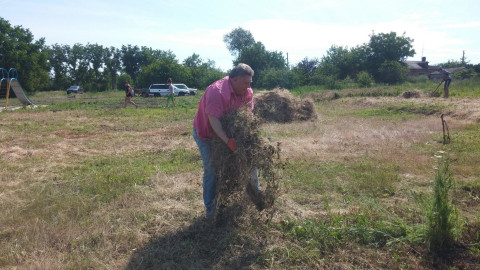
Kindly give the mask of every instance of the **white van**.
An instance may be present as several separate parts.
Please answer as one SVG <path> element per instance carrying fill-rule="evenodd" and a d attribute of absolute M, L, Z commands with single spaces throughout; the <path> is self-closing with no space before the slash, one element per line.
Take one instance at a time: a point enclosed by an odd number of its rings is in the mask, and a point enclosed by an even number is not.
<path fill-rule="evenodd" d="M 159 97 L 163 97 L 168 96 L 169 92 L 169 85 L 167 84 L 151 84 L 149 88 L 149 95 L 152 96 Z M 177 88 L 173 84 L 174 90 L 174 95 L 177 96 L 184 96 L 189 95 L 189 91 L 182 89 Z"/>

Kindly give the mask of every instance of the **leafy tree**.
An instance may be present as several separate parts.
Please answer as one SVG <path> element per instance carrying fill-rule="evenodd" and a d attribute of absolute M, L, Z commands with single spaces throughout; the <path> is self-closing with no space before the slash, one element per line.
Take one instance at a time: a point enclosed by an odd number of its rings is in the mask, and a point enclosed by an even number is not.
<path fill-rule="evenodd" d="M 441 67 L 444 68 L 452 68 L 466 66 L 459 61 L 457 61 L 452 59 L 450 60 L 449 60 L 445 63 L 441 63 L 437 65 Z"/>
<path fill-rule="evenodd" d="M 476 76 L 477 75 L 474 69 L 468 68 L 459 71 L 452 75 L 455 79 L 469 79 Z"/>
<path fill-rule="evenodd" d="M 327 76 L 333 76 L 339 79 L 344 79 L 348 76 L 354 76 L 356 73 L 356 68 L 354 55 L 347 47 L 337 46 L 333 45 L 327 52 L 327 53 L 322 59 L 320 63 L 319 67 L 322 73 Z"/>
<path fill-rule="evenodd" d="M 307 57 L 301 61 L 294 67 L 292 69 L 292 78 L 293 82 L 291 83 L 297 86 L 302 85 L 306 85 L 310 84 L 311 80 L 311 78 L 313 75 L 319 64 L 319 62 L 317 58 L 312 59 L 308 59 Z"/>
<path fill-rule="evenodd" d="M 119 88 L 122 82 L 118 80 L 118 74 L 121 69 L 121 54 L 120 50 L 114 47 L 111 47 L 104 50 L 103 58 L 104 57 L 105 68 L 103 72 L 106 79 L 111 83 L 106 89 L 115 89 Z"/>
<path fill-rule="evenodd" d="M 250 47 L 254 45 L 255 44 L 255 40 L 251 32 L 240 27 L 238 27 L 230 32 L 230 33 L 225 35 L 223 39 L 227 46 L 227 48 L 231 53 L 231 54 L 235 56 L 239 54 L 242 50 L 242 49 Z"/>
<path fill-rule="evenodd" d="M 96 88 L 98 89 L 98 86 L 102 84 L 104 79 L 103 76 L 102 71 L 104 68 L 105 60 L 104 56 L 104 52 L 105 50 L 103 46 L 96 44 L 87 44 L 85 50 L 86 48 L 86 51 L 87 57 L 90 63 L 89 67 L 91 68 L 92 72 L 94 75 L 94 82 L 95 82 L 97 86 Z"/>
<path fill-rule="evenodd" d="M 129 74 L 132 79 L 135 80 L 140 70 L 142 62 L 144 62 L 144 59 L 142 59 L 144 55 L 138 46 L 126 45 L 128 46 L 122 45 L 121 52 L 121 58 L 123 66 L 123 70 L 128 74 Z"/>
<path fill-rule="evenodd" d="M 305 58 L 297 64 L 296 68 L 300 70 L 305 74 L 311 76 L 315 71 L 318 66 L 319 62 L 317 58 L 312 59 L 308 59 L 308 57 Z"/>
<path fill-rule="evenodd" d="M 191 75 L 192 79 L 191 87 L 204 88 L 211 84 L 212 82 L 221 78 L 226 75 L 220 70 L 215 68 L 215 62 L 211 60 L 204 62 L 202 58 L 197 54 L 195 53 L 188 57 L 184 60 L 183 65 L 188 68 Z"/>
<path fill-rule="evenodd" d="M 65 45 L 54 44 L 49 48 L 48 53 L 49 51 L 49 56 L 48 60 L 50 64 L 52 73 L 53 71 L 52 87 L 55 89 L 66 89 L 70 84 L 70 79 L 68 75 L 67 54 L 69 47 Z"/>
<path fill-rule="evenodd" d="M 409 71 L 405 64 L 401 63 L 397 61 L 386 61 L 380 66 L 379 71 L 379 75 L 381 80 L 385 83 L 391 84 L 395 84 L 404 82 L 406 78 Z"/>
<path fill-rule="evenodd" d="M 126 73 L 120 73 L 117 78 L 118 82 L 118 86 L 117 89 L 122 90 L 124 90 L 123 85 L 124 87 L 124 82 L 128 82 L 132 87 L 133 88 L 135 88 L 135 86 L 132 78 Z"/>
<path fill-rule="evenodd" d="M 260 73 L 260 81 L 261 83 L 260 87 L 268 89 L 272 89 L 277 87 L 290 89 L 293 85 L 293 72 L 286 68 L 282 69 L 269 69 L 264 71 Z"/>
<path fill-rule="evenodd" d="M 146 88 L 152 83 L 166 83 L 168 78 L 172 78 L 174 82 L 183 82 L 189 84 L 192 80 L 191 75 L 187 67 L 180 65 L 175 59 L 169 58 L 163 58 L 163 59 L 154 61 L 152 64 L 142 67 L 142 69 L 138 76 L 137 82 L 137 86 L 142 88 Z"/>
<path fill-rule="evenodd" d="M 473 68 L 475 72 L 480 73 L 480 64 L 475 64 L 477 65 L 473 65 L 472 68 Z"/>
<path fill-rule="evenodd" d="M 49 78 L 48 74 L 49 66 L 47 61 L 48 57 L 48 51 L 43 37 L 34 42 L 34 36 L 30 31 L 19 26 L 14 27 L 6 20 L 0 17 L 0 67 L 7 69 L 16 68 L 19 81 L 26 91 L 33 92 L 47 87 L 49 83 Z"/>
<path fill-rule="evenodd" d="M 370 40 L 368 44 L 369 49 L 370 53 L 367 59 L 367 65 L 369 69 L 368 71 L 378 80 L 380 80 L 380 72 L 379 68 L 386 62 L 404 62 L 406 58 L 415 55 L 415 51 L 412 44 L 413 39 L 405 36 L 405 32 L 402 36 L 397 36 L 395 32 L 388 33 L 384 33 L 374 34 L 370 35 Z"/>
<path fill-rule="evenodd" d="M 242 49 L 238 58 L 234 61 L 234 65 L 237 65 L 239 63 L 246 63 L 258 74 L 257 78 L 261 78 L 260 74 L 264 71 L 270 69 L 277 69 L 284 70 L 287 66 L 286 61 L 281 52 L 271 51 L 267 51 L 264 45 L 260 42 L 256 42 L 253 46 L 244 48 Z M 262 84 L 260 80 L 258 79 L 253 82 L 254 86 Z"/>

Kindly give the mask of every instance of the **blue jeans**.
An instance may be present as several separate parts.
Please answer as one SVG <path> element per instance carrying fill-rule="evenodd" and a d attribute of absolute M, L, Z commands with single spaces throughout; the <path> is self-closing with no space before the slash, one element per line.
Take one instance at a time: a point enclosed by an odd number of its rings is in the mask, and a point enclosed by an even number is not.
<path fill-rule="evenodd" d="M 193 136 L 199 148 L 202 160 L 204 170 L 203 179 L 203 196 L 204 204 L 206 208 L 206 216 L 210 216 L 213 212 L 215 208 L 216 186 L 216 178 L 215 169 L 210 156 L 211 149 L 211 145 L 209 141 L 204 141 L 198 137 L 197 132 L 195 128 L 193 128 Z M 258 182 L 258 171 L 256 167 L 252 171 L 251 175 L 253 183 L 258 191 L 260 188 Z"/>
<path fill-rule="evenodd" d="M 204 141 L 198 137 L 196 129 L 194 127 L 193 132 L 193 136 L 198 146 L 201 155 L 204 172 L 203 177 L 203 198 L 206 209 L 206 215 L 210 216 L 215 208 L 216 184 L 216 180 L 215 169 L 210 156 L 211 149 L 211 145 L 209 141 Z"/>

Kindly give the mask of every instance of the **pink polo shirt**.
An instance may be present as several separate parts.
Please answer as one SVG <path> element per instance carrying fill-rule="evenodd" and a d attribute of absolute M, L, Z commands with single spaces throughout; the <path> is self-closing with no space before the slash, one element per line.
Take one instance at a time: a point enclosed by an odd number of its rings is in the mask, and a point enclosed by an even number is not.
<path fill-rule="evenodd" d="M 234 92 L 228 76 L 227 76 L 210 85 L 206 90 L 199 103 L 197 112 L 194 119 L 193 124 L 194 128 L 195 128 L 200 139 L 207 140 L 211 138 L 213 132 L 208 119 L 208 115 L 210 115 L 219 118 L 230 112 L 243 106 L 248 106 L 253 111 L 254 106 L 253 101 L 253 90 L 249 87 L 243 96 L 237 96 Z"/>

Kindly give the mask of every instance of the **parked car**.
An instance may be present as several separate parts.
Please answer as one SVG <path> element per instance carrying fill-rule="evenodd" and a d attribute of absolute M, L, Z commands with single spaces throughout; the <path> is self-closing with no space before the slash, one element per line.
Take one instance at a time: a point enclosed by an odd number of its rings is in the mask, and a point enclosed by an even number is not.
<path fill-rule="evenodd" d="M 151 86 L 150 84 L 148 96 L 163 97 L 168 96 L 169 92 L 169 85 L 167 84 L 152 84 Z M 177 88 L 174 84 L 174 95 L 177 96 L 185 96 L 190 94 L 189 91 L 182 89 Z M 142 96 L 146 96 L 148 95 L 144 95 Z"/>
<path fill-rule="evenodd" d="M 74 93 L 84 93 L 84 89 L 80 86 L 71 86 L 66 90 L 67 94 Z"/>
<path fill-rule="evenodd" d="M 184 84 L 174 84 L 174 86 L 180 89 L 183 89 L 188 91 L 190 95 L 196 95 L 197 93 L 197 89 L 191 88 L 190 88 Z"/>

